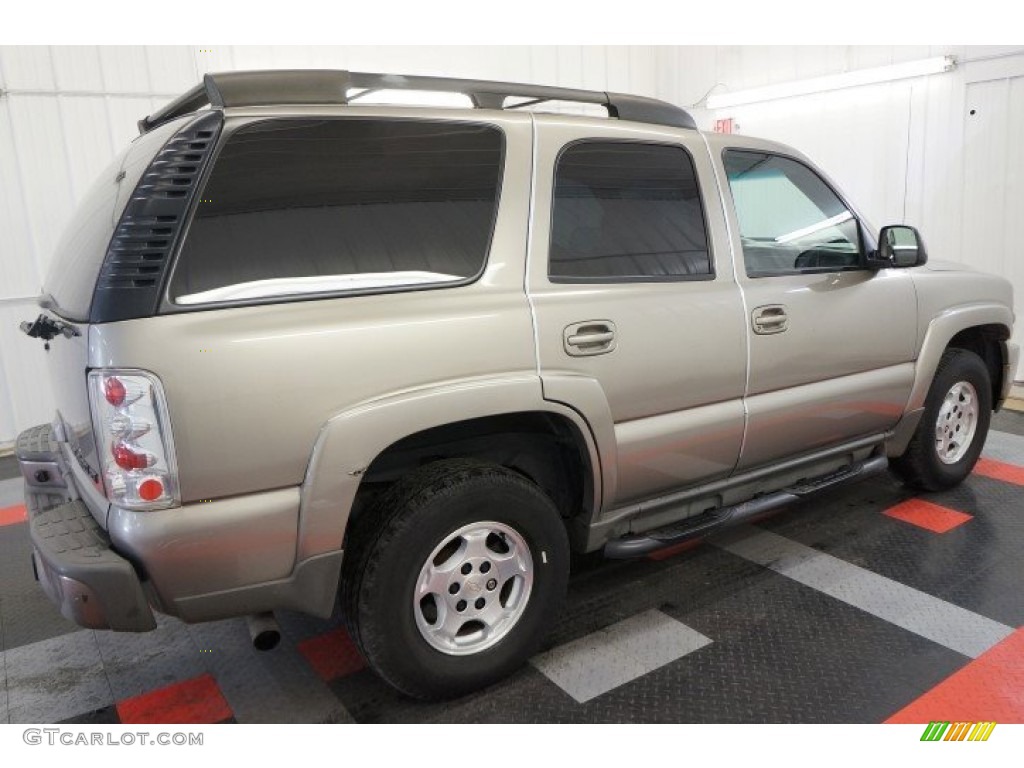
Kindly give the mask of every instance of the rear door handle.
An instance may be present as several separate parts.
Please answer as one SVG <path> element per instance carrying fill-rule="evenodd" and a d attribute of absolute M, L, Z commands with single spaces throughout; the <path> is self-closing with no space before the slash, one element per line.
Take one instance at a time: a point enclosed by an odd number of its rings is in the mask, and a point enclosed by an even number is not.
<path fill-rule="evenodd" d="M 752 315 L 752 325 L 755 333 L 761 335 L 775 334 L 785 332 L 788 328 L 788 317 L 785 307 L 781 305 L 766 305 L 754 309 Z"/>
<path fill-rule="evenodd" d="M 563 330 L 563 343 L 566 353 L 571 356 L 585 356 L 603 354 L 613 351 L 616 345 L 616 329 L 613 322 L 606 320 L 595 320 L 571 324 Z"/>

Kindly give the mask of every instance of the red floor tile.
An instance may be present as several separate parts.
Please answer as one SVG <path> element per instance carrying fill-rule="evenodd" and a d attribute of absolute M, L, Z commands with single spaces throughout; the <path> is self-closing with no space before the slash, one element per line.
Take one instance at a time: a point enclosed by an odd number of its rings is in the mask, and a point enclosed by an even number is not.
<path fill-rule="evenodd" d="M 890 717 L 886 722 L 924 724 L 934 721 L 965 722 L 993 721 L 999 723 L 1024 723 L 1024 628 L 1020 628 L 1012 634 L 929 691 Z"/>
<path fill-rule="evenodd" d="M 212 676 L 207 674 L 200 677 L 178 683 L 118 702 L 116 706 L 119 718 L 123 724 L 164 724 L 217 723 L 233 717 L 233 713 Z"/>
<path fill-rule="evenodd" d="M 664 560 L 673 557 L 678 554 L 695 548 L 704 542 L 702 539 L 695 539 L 653 551 L 647 555 L 647 559 L 658 561 Z"/>
<path fill-rule="evenodd" d="M 325 682 L 351 674 L 363 668 L 365 663 L 356 646 L 344 629 L 340 628 L 298 643 L 298 649 L 305 657 L 314 670 Z"/>
<path fill-rule="evenodd" d="M 884 511 L 885 515 L 937 533 L 944 533 L 973 519 L 971 515 L 918 499 L 910 499 Z"/>
<path fill-rule="evenodd" d="M 983 457 L 979 459 L 973 471 L 974 474 L 1002 481 L 1019 485 L 1024 485 L 1024 467 L 1001 462 Z"/>
<path fill-rule="evenodd" d="M 25 522 L 27 519 L 26 509 L 24 505 L 17 505 L 0 509 L 0 526 L 10 525 Z"/>

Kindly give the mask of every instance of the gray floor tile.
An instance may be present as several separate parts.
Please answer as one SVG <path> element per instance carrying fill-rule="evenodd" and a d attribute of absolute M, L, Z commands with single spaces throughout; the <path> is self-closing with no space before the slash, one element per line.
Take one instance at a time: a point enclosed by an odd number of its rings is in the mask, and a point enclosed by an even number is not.
<path fill-rule="evenodd" d="M 3 586 L 2 594 L 5 596 L 15 591 L 22 591 L 35 582 L 31 564 L 32 547 L 27 525 L 17 524 L 13 525 L 0 526 L 0 582 Z"/>
<path fill-rule="evenodd" d="M 78 626 L 64 619 L 56 608 L 48 599 L 35 579 L 31 563 L 31 545 L 27 525 L 0 526 L 0 649 L 9 649 L 47 639 L 78 630 Z"/>
<path fill-rule="evenodd" d="M 711 643 L 711 639 L 657 610 L 649 610 L 535 657 L 530 661 L 535 667 L 577 701 L 583 703 L 657 669 Z"/>
<path fill-rule="evenodd" d="M 31 592 L 5 596 L 0 604 L 4 619 L 2 647 L 6 650 L 11 650 L 61 636 L 78 632 L 81 627 L 63 618 L 56 608 L 37 585 Z"/>
<path fill-rule="evenodd" d="M 712 543 L 730 553 L 752 561 L 805 585 L 974 659 L 1012 633 L 1013 628 L 800 543 L 752 526 L 744 526 L 711 539 Z"/>
<path fill-rule="evenodd" d="M 94 633 L 88 629 L 7 651 L 6 656 L 10 721 L 18 723 L 54 722 L 111 705 L 113 701 L 112 693 L 104 672 Z"/>
<path fill-rule="evenodd" d="M 1001 412 L 993 414 L 991 422 L 991 429 L 1007 433 L 1011 433 L 1019 435 L 1024 435 L 1024 413 L 1005 408 Z"/>
<path fill-rule="evenodd" d="M 24 483 L 21 476 L 11 479 L 0 480 L 0 508 L 3 508 L 24 503 Z"/>
<path fill-rule="evenodd" d="M 234 619 L 187 626 L 188 631 L 201 651 L 200 656 L 209 672 L 213 675 L 239 723 L 326 723 L 352 722 L 351 717 L 325 683 L 318 678 L 287 637 L 276 650 L 261 653 L 252 648 L 244 619 Z"/>
<path fill-rule="evenodd" d="M 201 675 L 206 671 L 198 649 L 183 623 L 175 619 L 157 614 L 157 630 L 144 633 L 118 633 L 102 631 L 95 633 L 104 669 L 114 697 L 117 701 Z"/>
<path fill-rule="evenodd" d="M 282 634 L 293 642 L 297 644 L 309 638 L 329 632 L 343 624 L 340 610 L 336 609 L 333 615 L 327 619 L 323 619 L 292 611 L 280 611 L 275 615 L 282 630 Z"/>
<path fill-rule="evenodd" d="M 4 480 L 14 478 L 20 478 L 21 474 L 17 459 L 13 456 L 4 456 L 0 457 L 0 480 Z"/>
<path fill-rule="evenodd" d="M 0 649 L 0 682 L 2 682 L 2 687 L 0 687 L 0 724 L 9 722 L 8 711 L 8 698 L 6 668 L 6 653 Z"/>
<path fill-rule="evenodd" d="M 983 450 L 983 455 L 991 459 L 1013 464 L 1024 465 L 1024 436 L 998 431 L 990 431 Z"/>

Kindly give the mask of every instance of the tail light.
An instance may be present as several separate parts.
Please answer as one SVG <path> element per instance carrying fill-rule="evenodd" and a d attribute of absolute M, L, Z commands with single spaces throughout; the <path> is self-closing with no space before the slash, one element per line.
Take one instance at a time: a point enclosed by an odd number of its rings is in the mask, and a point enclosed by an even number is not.
<path fill-rule="evenodd" d="M 98 369 L 89 372 L 89 386 L 95 432 L 107 498 L 113 503 L 125 508 L 143 510 L 163 508 L 180 505 L 176 464 L 165 398 L 160 382 L 153 375 L 135 370 Z"/>

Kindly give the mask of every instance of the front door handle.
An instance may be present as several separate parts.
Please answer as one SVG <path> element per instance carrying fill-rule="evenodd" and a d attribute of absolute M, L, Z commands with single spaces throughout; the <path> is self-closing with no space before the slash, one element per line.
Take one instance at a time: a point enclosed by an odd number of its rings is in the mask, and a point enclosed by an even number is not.
<path fill-rule="evenodd" d="M 572 356 L 585 356 L 603 354 L 614 351 L 616 343 L 616 329 L 613 322 L 605 320 L 595 320 L 577 323 L 567 326 L 563 332 L 563 343 L 566 353 Z"/>
<path fill-rule="evenodd" d="M 788 328 L 788 317 L 785 307 L 781 305 L 765 305 L 754 309 L 752 315 L 752 325 L 755 333 L 761 335 L 775 334 L 785 332 Z"/>

